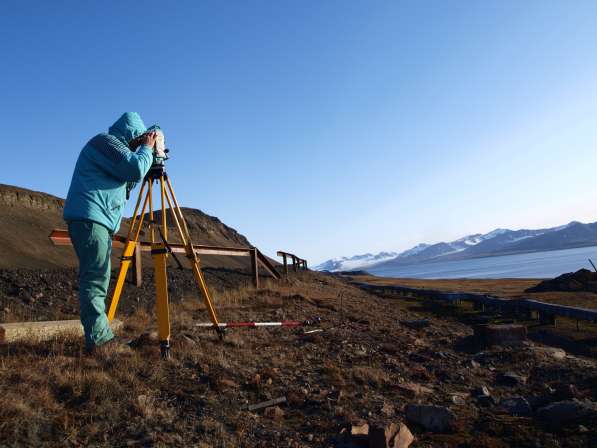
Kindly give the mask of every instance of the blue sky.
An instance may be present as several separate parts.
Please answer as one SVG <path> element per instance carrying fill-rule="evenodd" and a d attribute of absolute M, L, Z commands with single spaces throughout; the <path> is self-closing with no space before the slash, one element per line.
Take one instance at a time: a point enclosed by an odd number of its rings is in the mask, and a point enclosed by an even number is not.
<path fill-rule="evenodd" d="M 588 1 L 321 1 L 157 2 L 57 2 L 5 1 L 0 16 L 0 122 L 4 159 L 0 181 L 65 197 L 78 151 L 91 136 L 103 131 L 124 111 L 138 111 L 148 125 L 157 121 L 164 129 L 173 154 L 168 166 L 179 200 L 186 206 L 199 208 L 237 229 L 268 254 L 284 248 L 317 263 L 331 257 L 384 250 L 403 250 L 418 243 L 455 239 L 467 233 L 486 232 L 498 227 L 529 228 L 557 225 L 573 220 L 597 221 L 597 3 Z"/>

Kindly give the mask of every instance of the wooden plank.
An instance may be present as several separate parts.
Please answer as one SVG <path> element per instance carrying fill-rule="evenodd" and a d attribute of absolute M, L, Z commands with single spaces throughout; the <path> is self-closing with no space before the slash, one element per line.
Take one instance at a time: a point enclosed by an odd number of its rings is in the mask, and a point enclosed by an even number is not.
<path fill-rule="evenodd" d="M 260 264 L 270 275 L 276 279 L 280 279 L 282 277 L 276 269 L 264 255 L 257 249 L 256 248 L 256 253 L 258 260 Z"/>
<path fill-rule="evenodd" d="M 78 336 L 83 336 L 83 329 L 80 320 L 64 320 L 60 321 L 23 322 L 11 323 L 4 323 L 0 324 L 0 344 L 10 343 L 23 340 L 30 341 L 44 341 L 60 335 L 72 334 Z M 111 322 L 111 329 L 116 332 L 120 330 L 123 325 L 122 321 L 115 319 Z"/>
<path fill-rule="evenodd" d="M 250 249 L 241 247 L 226 247 L 203 245 L 193 245 L 193 248 L 197 254 L 204 255 L 216 255 L 239 256 L 250 256 Z M 67 230 L 59 229 L 54 229 L 49 236 L 54 245 L 72 245 L 69 235 Z M 123 247 L 126 242 L 126 238 L 119 235 L 113 235 L 113 247 Z M 185 249 L 184 245 L 176 243 L 169 243 L 174 253 L 185 253 Z M 151 243 L 146 241 L 139 241 L 138 244 L 142 252 L 151 251 Z"/>
<path fill-rule="evenodd" d="M 277 251 L 277 255 L 280 256 L 287 255 L 285 256 L 291 257 L 295 255 L 284 251 Z"/>
<path fill-rule="evenodd" d="M 272 406 L 286 402 L 286 397 L 279 397 L 281 398 L 277 398 L 259 403 L 251 405 L 248 405 L 248 409 L 249 411 L 253 411 Z"/>

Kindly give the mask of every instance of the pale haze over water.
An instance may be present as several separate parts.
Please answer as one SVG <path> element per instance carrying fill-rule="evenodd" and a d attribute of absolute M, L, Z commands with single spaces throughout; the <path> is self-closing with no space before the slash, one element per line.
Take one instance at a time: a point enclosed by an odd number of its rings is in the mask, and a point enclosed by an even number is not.
<path fill-rule="evenodd" d="M 582 268 L 593 269 L 588 261 L 590 257 L 597 266 L 597 246 L 580 248 L 483 258 L 464 260 L 425 263 L 379 270 L 369 269 L 373 274 L 381 276 L 403 278 L 441 279 L 462 278 L 552 278 L 568 272 L 573 272 Z"/>

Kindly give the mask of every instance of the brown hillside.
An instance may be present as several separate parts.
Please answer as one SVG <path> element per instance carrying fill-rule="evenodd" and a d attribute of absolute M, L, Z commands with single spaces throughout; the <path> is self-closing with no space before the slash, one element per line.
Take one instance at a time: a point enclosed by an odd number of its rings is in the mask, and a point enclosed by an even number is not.
<path fill-rule="evenodd" d="M 51 244 L 48 236 L 53 228 L 67 228 L 62 218 L 64 200 L 55 196 L 18 187 L 0 184 L 0 206 L 2 210 L 0 217 L 0 268 L 39 268 L 72 267 L 77 265 L 74 251 L 69 247 L 57 247 Z M 235 230 L 225 225 L 217 218 L 206 214 L 197 209 L 184 208 L 183 212 L 187 221 L 194 244 L 241 247 L 251 245 L 249 241 Z M 238 257 L 202 256 L 203 265 L 214 267 L 241 268 L 248 267 L 248 260 Z M 125 233 L 129 224 L 128 219 L 124 219 L 119 233 Z M 173 226 L 170 239 L 176 240 Z M 113 258 L 113 266 L 117 266 L 117 259 Z M 145 231 L 142 238 L 149 238 Z M 119 256 L 119 248 L 114 252 Z M 155 218 L 159 219 L 159 212 Z M 145 261 L 150 262 L 148 256 Z"/>

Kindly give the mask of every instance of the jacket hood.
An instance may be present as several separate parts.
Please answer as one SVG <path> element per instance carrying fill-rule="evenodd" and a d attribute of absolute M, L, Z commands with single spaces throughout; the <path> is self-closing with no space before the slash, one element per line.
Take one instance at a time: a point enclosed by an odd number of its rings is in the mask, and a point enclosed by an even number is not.
<path fill-rule="evenodd" d="M 139 114 L 135 112 L 125 112 L 109 129 L 109 134 L 117 138 L 127 144 L 132 140 L 147 131 L 144 123 Z"/>

